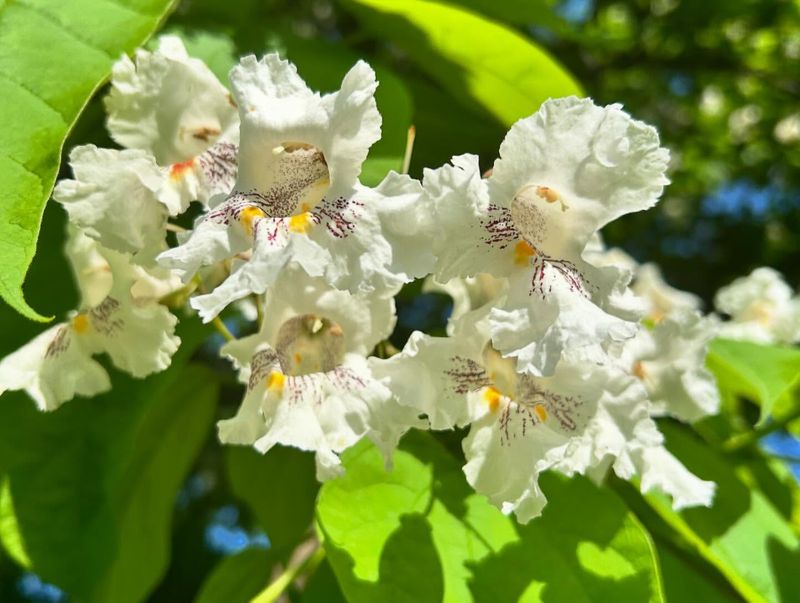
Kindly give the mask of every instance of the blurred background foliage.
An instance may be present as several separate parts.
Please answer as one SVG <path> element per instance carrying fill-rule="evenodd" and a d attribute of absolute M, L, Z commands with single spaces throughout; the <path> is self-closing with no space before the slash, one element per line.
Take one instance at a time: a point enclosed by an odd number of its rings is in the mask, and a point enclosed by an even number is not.
<path fill-rule="evenodd" d="M 793 286 L 800 281 L 800 17 L 800 2 L 787 0 L 624 0 L 453 0 L 446 2 L 359 0 L 181 0 L 163 30 L 183 36 L 191 53 L 204 59 L 226 84 L 228 67 L 241 54 L 279 50 L 295 62 L 312 88 L 334 90 L 348 67 L 360 57 L 374 65 L 381 83 L 378 100 L 384 119 L 384 138 L 372 151 L 363 178 L 375 184 L 388 169 L 399 169 L 409 125 L 417 127 L 411 174 L 420 178 L 424 167 L 438 167 L 456 153 L 476 152 L 488 169 L 511 122 L 535 111 L 544 98 L 581 90 L 601 103 L 621 102 L 635 117 L 656 125 L 672 154 L 671 185 L 655 210 L 623 218 L 603 232 L 608 242 L 626 249 L 641 261 L 657 261 L 672 284 L 710 299 L 718 288 L 757 266 L 768 264 L 782 271 Z M 308 457 L 281 450 L 264 458 L 245 450 L 223 450 L 216 442 L 212 420 L 233 415 L 241 394 L 231 375 L 220 370 L 220 403 L 213 412 L 200 393 L 196 401 L 203 409 L 186 442 L 145 438 L 148 418 L 131 403 L 116 411 L 109 407 L 154 386 L 155 381 L 133 382 L 114 373 L 115 392 L 81 408 L 65 407 L 66 424 L 34 418 L 33 406 L 23 394 L 3 397 L 6 407 L 0 427 L 0 472 L 17 478 L 15 499 L 36 501 L 38 489 L 54 488 L 58 496 L 42 501 L 47 528 L 76 543 L 75 554 L 112 523 L 119 529 L 106 539 L 142 539 L 145 555 L 169 557 L 161 566 L 154 560 L 145 579 L 159 583 L 148 601 L 241 601 L 261 590 L 269 568 L 284 562 L 291 546 L 312 522 L 315 480 L 283 480 L 291 490 L 278 499 L 258 485 L 279 481 L 282 474 L 309 476 Z M 185 481 L 159 481 L 158 498 L 178 497 L 169 528 L 172 542 L 152 542 L 125 523 L 133 520 L 108 517 L 120 508 L 106 499 L 140 469 L 119 459 L 112 467 L 78 476 L 81 513 L 71 518 L 59 514 L 75 491 L 59 477 L 59 466 L 27 479 L 39 456 L 90 459 L 108 452 L 91 444 L 102 429 L 118 430 L 124 446 L 142 446 L 154 460 L 173 453 L 184 460 Z M 64 217 L 60 206 L 47 205 L 38 252 L 26 284 L 27 298 L 41 313 L 61 315 L 78 302 L 62 252 Z M 0 601 L 62 601 L 67 596 L 12 560 L 15 548 L 0 524 L 5 539 L 0 550 Z M 441 333 L 447 302 L 418 304 L 419 282 L 403 293 L 396 345 L 414 328 Z M 54 573 L 74 573 L 76 600 L 103 600 L 96 588 L 114 589 L 114 570 L 105 566 L 101 547 L 87 576 L 64 561 Z M 183 335 L 189 343 L 179 364 L 192 375 L 201 369 L 193 365 L 222 366 L 215 356 L 219 343 L 196 323 L 188 322 Z M 103 89 L 88 106 L 64 148 L 88 142 L 113 147 L 104 129 Z M 2 356 L 23 344 L 39 329 L 2 306 Z M 655 534 L 664 573 L 703 567 L 699 559 Z M 302 601 L 335 601 L 340 595 L 329 566 L 325 563 L 302 594 Z M 163 479 L 153 474 L 134 481 L 123 494 L 147 497 L 147 479 Z M 721 577 L 706 599 L 737 600 Z M 574 79 L 548 70 L 542 52 L 553 57 L 568 69 Z M 739 468 L 729 481 L 766 479 L 755 469 Z M 620 494 L 634 508 L 637 495 L 624 484 L 616 484 Z M 177 417 L 166 417 L 162 429 L 186 430 Z M 677 579 L 667 584 L 677 600 L 685 595 Z M 102 566 L 106 584 L 86 586 Z M 162 380 L 166 398 L 180 377 Z M 794 502 L 786 501 L 784 515 L 796 514 Z M 0 523 L 3 513 L 5 483 L 0 489 Z M 37 449 L 28 438 L 32 432 L 43 445 Z M 274 507 L 288 500 L 292 508 Z M 69 176 L 64 163 L 59 177 Z"/>

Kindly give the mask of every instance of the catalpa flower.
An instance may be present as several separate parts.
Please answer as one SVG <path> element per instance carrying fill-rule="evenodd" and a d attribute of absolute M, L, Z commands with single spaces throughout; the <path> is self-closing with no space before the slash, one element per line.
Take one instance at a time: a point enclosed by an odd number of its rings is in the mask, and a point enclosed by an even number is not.
<path fill-rule="evenodd" d="M 190 278 L 198 268 L 239 255 L 240 259 L 230 277 L 211 294 L 194 298 L 192 304 L 207 321 L 232 301 L 252 293 L 263 293 L 291 260 L 313 276 L 323 276 L 329 284 L 352 291 L 391 290 L 428 271 L 433 258 L 425 242 L 431 231 L 422 202 L 422 187 L 410 178 L 392 173 L 375 189 L 363 187 L 357 179 L 370 147 L 379 137 L 381 120 L 373 97 L 377 83 L 372 69 L 360 61 L 344 77 L 340 91 L 322 96 L 308 88 L 291 64 L 270 53 L 260 61 L 247 56 L 231 72 L 234 94 L 241 113 L 241 141 L 238 178 L 232 194 L 213 203 L 210 211 L 197 222 L 191 236 L 178 247 L 162 254 L 159 261 Z"/>
<path fill-rule="evenodd" d="M 546 101 L 535 115 L 515 123 L 504 140 L 490 176 L 482 180 L 477 157 L 468 154 L 452 159 L 452 165 L 425 172 L 424 188 L 435 201 L 437 224 L 443 231 L 434 250 L 438 258 L 435 275 L 439 281 L 484 272 L 509 279 L 511 289 L 504 303 L 491 311 L 491 339 L 502 355 L 516 357 L 520 370 L 542 375 L 552 373 L 563 350 L 621 340 L 635 335 L 638 308 L 627 305 L 632 299 L 625 291 L 630 272 L 613 266 L 597 267 L 582 256 L 596 231 L 622 214 L 649 208 L 656 202 L 666 183 L 667 151 L 659 146 L 657 131 L 625 114 L 618 105 L 597 108 L 589 99 L 568 98 Z"/>
<path fill-rule="evenodd" d="M 714 486 L 691 475 L 663 446 L 663 439 L 651 417 L 647 393 L 638 381 L 612 365 L 599 366 L 584 354 L 565 353 L 551 376 L 543 377 L 517 372 L 514 359 L 504 358 L 490 340 L 490 308 L 485 307 L 458 320 L 452 338 L 434 338 L 415 332 L 402 353 L 388 360 L 370 359 L 373 374 L 380 375 L 396 395 L 399 402 L 427 415 L 433 430 L 470 425 L 470 432 L 463 445 L 467 461 L 464 471 L 470 484 L 506 513 L 514 512 L 522 524 L 539 515 L 547 500 L 538 485 L 538 476 L 548 469 L 571 475 L 577 473 L 598 477 L 610 466 L 625 480 L 639 474 L 643 492 L 656 488 L 672 496 L 675 508 L 710 504 Z"/>
<path fill-rule="evenodd" d="M 53 198 L 64 206 L 72 223 L 80 228 L 89 236 L 108 249 L 137 255 L 137 261 L 153 260 L 154 254 L 164 246 L 168 208 L 157 198 L 165 180 L 163 174 L 147 151 L 102 149 L 93 145 L 77 146 L 70 153 L 70 163 L 74 176 L 74 180 L 61 180 L 54 189 Z"/>
<path fill-rule="evenodd" d="M 756 268 L 749 276 L 739 278 L 729 285 L 720 289 L 715 296 L 714 303 L 717 310 L 730 316 L 730 320 L 723 322 L 720 327 L 719 335 L 726 338 L 748 340 L 760 343 L 792 343 L 800 341 L 800 299 L 786 283 L 780 273 L 769 267 Z"/>
<path fill-rule="evenodd" d="M 363 296 L 329 288 L 324 281 L 310 277 L 298 268 L 285 273 L 265 297 L 264 322 L 258 334 L 226 344 L 221 350 L 241 369 L 240 376 L 246 384 L 245 396 L 236 417 L 219 422 L 219 437 L 223 443 L 252 445 L 264 454 L 277 443 L 316 452 L 317 478 L 324 481 L 342 472 L 339 454 L 367 436 L 383 450 L 388 463 L 400 437 L 409 427 L 423 425 L 414 411 L 395 402 L 390 391 L 372 375 L 365 356 L 391 332 L 395 322 L 393 298 L 375 295 Z"/>
<path fill-rule="evenodd" d="M 620 366 L 642 381 L 647 390 L 651 403 L 651 414 L 672 416 L 683 421 L 692 422 L 718 412 L 720 401 L 716 381 L 712 373 L 704 367 L 709 343 L 717 334 L 720 322 L 713 317 L 703 317 L 701 312 L 684 308 L 671 311 L 651 329 L 643 329 L 632 339 L 620 346 Z"/>
<path fill-rule="evenodd" d="M 51 327 L 0 362 L 0 393 L 9 390 L 26 390 L 41 410 L 53 410 L 76 395 L 91 396 L 110 389 L 109 376 L 103 367 L 92 358 L 97 353 L 107 353 L 116 367 L 140 378 L 168 367 L 181 340 L 173 334 L 177 319 L 163 306 L 148 295 L 137 297 L 131 293 L 142 276 L 142 269 L 132 264 L 125 255 L 100 248 L 90 239 L 78 232 L 73 232 L 67 247 L 67 254 L 70 259 L 83 296 L 82 309 L 72 314 L 68 321 Z"/>
<path fill-rule="evenodd" d="M 182 212 L 193 199 L 205 203 L 212 194 L 230 192 L 236 176 L 236 158 L 238 139 L 238 113 L 229 92 L 201 60 L 189 57 L 181 40 L 174 36 L 162 36 L 156 52 L 137 50 L 134 62 L 124 55 L 113 67 L 110 93 L 106 98 L 108 117 L 107 126 L 112 138 L 123 147 L 142 150 L 150 154 L 167 176 L 159 196 L 172 215 Z"/>

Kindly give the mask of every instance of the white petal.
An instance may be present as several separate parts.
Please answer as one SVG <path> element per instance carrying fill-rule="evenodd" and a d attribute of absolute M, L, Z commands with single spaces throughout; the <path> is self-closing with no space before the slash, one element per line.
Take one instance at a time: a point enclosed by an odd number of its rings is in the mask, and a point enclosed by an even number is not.
<path fill-rule="evenodd" d="M 251 257 L 248 261 L 240 263 L 230 276 L 211 293 L 194 297 L 190 301 L 192 307 L 196 309 L 205 322 L 209 321 L 231 303 L 253 293 L 262 294 L 272 285 L 291 261 L 297 262 L 310 276 L 321 276 L 331 261 L 329 252 L 318 245 L 304 234 L 291 232 L 287 226 L 288 221 L 282 218 L 276 219 L 265 218 L 257 221 L 255 225 L 254 249 Z"/>
<path fill-rule="evenodd" d="M 114 65 L 112 73 L 112 89 L 105 102 L 109 114 L 108 128 L 114 140 L 125 147 L 146 150 L 154 155 L 159 165 L 164 166 L 190 160 L 198 156 L 210 146 L 225 132 L 236 127 L 237 113 L 228 92 L 203 62 L 189 57 L 179 38 L 172 36 L 163 36 L 156 52 L 138 50 L 134 62 L 124 57 Z"/>
<path fill-rule="evenodd" d="M 396 322 L 394 298 L 388 296 L 355 294 L 332 288 L 322 279 L 309 276 L 307 272 L 295 267 L 285 271 L 266 293 L 264 305 L 268 309 L 263 320 L 261 332 L 263 338 L 268 341 L 275 341 L 281 326 L 292 317 L 308 314 L 322 316 L 336 323 L 342 328 L 345 351 L 366 356 L 374 349 L 376 345 L 390 335 Z"/>
<path fill-rule="evenodd" d="M 34 400 L 41 410 L 54 410 L 77 395 L 92 396 L 111 389 L 108 375 L 101 365 L 91 358 L 92 349 L 90 342 L 85 342 L 85 335 L 77 332 L 68 322 L 50 328 L 21 348 L 0 361 L 0 394 L 9 390 L 25 390 Z"/>
<path fill-rule="evenodd" d="M 452 165 L 446 165 L 435 170 L 425 169 L 423 185 L 435 208 L 435 226 L 438 232 L 433 241 L 433 249 L 437 258 L 436 279 L 445 281 L 458 276 L 473 276 L 482 271 L 498 276 L 506 275 L 514 268 L 515 246 L 521 237 L 511 221 L 507 210 L 490 202 L 487 182 L 482 179 L 477 155 L 463 155 L 452 158 Z"/>
<path fill-rule="evenodd" d="M 644 494 L 653 490 L 662 492 L 672 497 L 674 510 L 678 510 L 688 507 L 704 506 L 709 508 L 713 501 L 716 485 L 712 482 L 701 480 L 691 473 L 671 454 L 662 446 L 646 447 L 637 456 L 638 471 L 642 476 L 640 489 Z"/>
<path fill-rule="evenodd" d="M 637 324 L 610 314 L 593 302 L 588 291 L 574 284 L 584 282 L 585 278 L 578 268 L 566 278 L 555 268 L 544 267 L 540 273 L 517 272 L 510 280 L 509 294 L 491 311 L 491 331 L 493 344 L 503 355 L 516 357 L 519 371 L 537 375 L 551 375 L 563 352 L 581 349 L 591 350 L 597 361 L 601 361 L 607 346 L 633 337 L 638 329 Z M 598 290 L 613 288 L 601 280 L 603 275 L 586 264 L 582 269 L 594 275 Z"/>
<path fill-rule="evenodd" d="M 168 213 L 156 196 L 163 183 L 164 176 L 148 153 L 138 150 L 122 150 L 100 149 L 91 144 L 73 148 L 70 154 L 70 162 L 75 180 L 60 180 L 53 193 L 54 199 L 64 205 L 71 222 L 84 230 L 87 235 L 97 240 L 107 248 L 123 252 L 135 253 L 148 247 L 159 245 L 165 235 L 164 226 Z"/>
<path fill-rule="evenodd" d="M 664 176 L 670 154 L 660 146 L 656 129 L 631 118 L 618 104 L 599 108 L 591 100 L 569 97 L 546 101 L 535 114 L 514 124 L 500 147 L 500 158 L 495 162 L 489 184 L 492 201 L 505 206 L 527 186 L 544 186 L 556 192 L 564 202 L 537 203 L 539 221 L 547 226 L 538 230 L 531 242 L 550 256 L 573 259 L 581 253 L 595 232 L 609 222 L 624 214 L 649 208 L 654 205 L 668 180 Z"/>
<path fill-rule="evenodd" d="M 295 67 L 275 54 L 268 54 L 259 62 L 252 56 L 244 57 L 231 73 L 231 79 L 242 120 L 237 191 L 264 190 L 270 189 L 272 174 L 267 167 L 273 156 L 273 150 L 289 143 L 300 143 L 312 145 L 322 151 L 329 169 L 331 185 L 346 189 L 354 185 L 371 145 L 379 139 L 381 118 L 374 100 L 374 91 L 377 86 L 374 73 L 365 63 L 359 62 L 345 75 L 340 91 L 322 97 L 308 89 L 298 75 Z"/>
<path fill-rule="evenodd" d="M 731 321 L 721 324 L 720 336 L 727 338 L 749 340 L 762 343 L 792 343 L 800 341 L 800 297 L 792 297 L 793 292 L 783 279 L 780 273 L 769 267 L 756 268 L 749 276 L 737 279 L 731 284 L 718 290 L 714 301 L 716 308 L 731 317 Z"/>

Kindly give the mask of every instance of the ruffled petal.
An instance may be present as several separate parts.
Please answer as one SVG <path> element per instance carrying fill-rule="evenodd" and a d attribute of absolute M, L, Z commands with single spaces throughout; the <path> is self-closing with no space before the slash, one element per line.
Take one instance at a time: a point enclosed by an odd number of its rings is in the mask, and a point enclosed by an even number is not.
<path fill-rule="evenodd" d="M 45 331 L 18 350 L 0 361 L 0 394 L 9 390 L 25 390 L 36 403 L 40 410 L 47 411 L 54 410 L 77 395 L 91 396 L 110 390 L 110 381 L 108 375 L 101 365 L 92 359 L 92 346 L 85 341 L 85 333 L 81 322 L 59 324 Z"/>
<path fill-rule="evenodd" d="M 147 153 L 139 150 L 122 150 L 100 149 L 91 144 L 74 148 L 70 154 L 70 162 L 75 180 L 60 180 L 53 193 L 54 199 L 63 204 L 72 223 L 84 230 L 87 235 L 95 239 L 105 247 L 122 252 L 137 253 L 147 248 L 160 245 L 164 238 L 167 210 L 158 200 L 157 195 L 164 181 L 164 175 Z"/>
<path fill-rule="evenodd" d="M 222 136 L 236 128 L 238 121 L 237 111 L 228 92 L 203 62 L 189 57 L 180 39 L 174 36 L 163 36 L 155 53 L 138 49 L 134 62 L 124 56 L 113 66 L 111 90 L 105 101 L 109 115 L 107 125 L 112 138 L 121 145 L 129 148 L 146 150 L 153 155 L 159 165 L 164 166 L 190 161 L 202 153 Z"/>

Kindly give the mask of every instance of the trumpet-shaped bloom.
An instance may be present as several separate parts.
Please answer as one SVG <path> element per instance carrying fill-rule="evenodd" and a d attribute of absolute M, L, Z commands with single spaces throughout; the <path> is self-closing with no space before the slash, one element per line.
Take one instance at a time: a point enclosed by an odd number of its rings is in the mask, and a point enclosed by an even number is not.
<path fill-rule="evenodd" d="M 749 340 L 761 343 L 792 343 L 800 341 L 800 296 L 794 295 L 792 290 L 786 283 L 780 273 L 769 267 L 756 268 L 749 276 L 739 278 L 729 285 L 720 289 L 713 300 L 718 311 L 730 316 L 730 320 L 721 323 L 719 336 L 734 339 Z"/>
<path fill-rule="evenodd" d="M 222 350 L 240 369 L 240 376 L 246 384 L 245 396 L 236 417 L 219 422 L 219 439 L 225 443 L 252 445 L 264 454 L 276 443 L 316 452 L 317 477 L 323 481 L 342 473 L 339 453 L 368 436 L 383 450 L 388 462 L 401 435 L 412 425 L 422 425 L 414 410 L 397 404 L 389 390 L 371 374 L 365 355 L 391 331 L 394 324 L 394 301 L 388 297 L 354 295 L 328 287 L 324 282 L 296 269 L 285 274 L 267 294 L 264 309 L 265 320 L 259 333 L 227 344 Z"/>
<path fill-rule="evenodd" d="M 424 242 L 431 234 L 421 186 L 410 178 L 392 173 L 374 190 L 358 184 L 357 177 L 370 146 L 380 137 L 380 118 L 373 96 L 377 84 L 372 70 L 361 61 L 346 74 L 338 92 L 322 96 L 311 91 L 299 77 L 293 65 L 272 54 L 259 61 L 247 56 L 231 73 L 235 96 L 241 112 L 241 141 L 238 178 L 233 192 L 198 220 L 190 237 L 178 247 L 162 254 L 159 261 L 189 278 L 201 267 L 236 256 L 246 261 L 237 262 L 230 277 L 212 293 L 191 301 L 207 321 L 231 302 L 250 293 L 263 293 L 290 262 L 296 262 L 311 276 L 323 276 L 329 284 L 352 291 L 392 290 L 429 270 L 433 259 Z"/>
<path fill-rule="evenodd" d="M 595 266 L 582 255 L 598 229 L 621 215 L 653 206 L 666 184 L 667 151 L 659 146 L 657 131 L 625 114 L 617 104 L 600 108 L 587 99 L 567 98 L 545 102 L 537 113 L 514 124 L 504 140 L 490 176 L 482 180 L 477 157 L 466 155 L 454 158 L 451 165 L 425 172 L 424 187 L 436 204 L 437 224 L 444 232 L 434 250 L 438 258 L 436 276 L 440 281 L 485 272 L 510 279 L 510 290 L 506 300 L 491 313 L 492 339 L 498 351 L 517 358 L 519 370 L 541 375 L 551 374 L 563 350 L 622 340 L 635 335 L 638 308 L 630 305 L 631 297 L 625 293 L 630 271 L 613 266 Z"/>
<path fill-rule="evenodd" d="M 641 475 L 643 492 L 655 487 L 671 495 L 675 507 L 710 504 L 714 485 L 694 477 L 663 448 L 663 439 L 651 417 L 647 393 L 638 381 L 612 365 L 599 366 L 581 354 L 565 354 L 551 376 L 543 377 L 517 372 L 514 361 L 499 354 L 490 340 L 490 311 L 486 308 L 464 316 L 458 323 L 452 338 L 432 338 L 415 332 L 402 353 L 388 360 L 369 360 L 374 374 L 382 376 L 400 401 L 427 416 L 433 429 L 472 425 L 463 445 L 467 460 L 464 470 L 470 484 L 506 513 L 514 512 L 523 524 L 539 514 L 547 499 L 538 486 L 538 475 L 547 470 L 595 475 L 610 466 L 623 478 Z"/>
<path fill-rule="evenodd" d="M 74 234 L 67 250 L 84 297 L 82 309 L 72 314 L 68 321 L 52 327 L 15 352 L 0 361 L 0 393 L 9 390 L 26 390 L 41 410 L 53 410 L 76 395 L 89 396 L 108 390 L 110 386 L 108 374 L 91 356 L 105 351 L 117 367 L 139 378 L 168 367 L 181 340 L 173 334 L 177 319 L 165 308 L 149 297 L 134 297 L 131 291 L 141 276 L 142 269 L 132 264 L 127 256 L 99 248 L 80 234 Z"/>
<path fill-rule="evenodd" d="M 196 199 L 205 203 L 212 194 L 230 192 L 236 175 L 236 146 L 238 142 L 238 114 L 230 94 L 201 60 L 189 57 L 180 39 L 174 36 L 163 36 L 155 53 L 138 49 L 133 62 L 125 55 L 113 66 L 111 91 L 105 101 L 109 115 L 107 125 L 112 138 L 125 148 L 146 150 L 168 175 L 161 192 L 161 198 L 173 214 L 185 210 L 189 202 Z"/>

